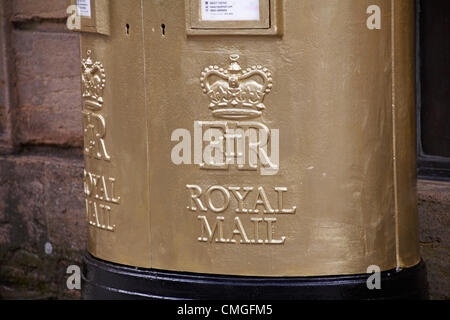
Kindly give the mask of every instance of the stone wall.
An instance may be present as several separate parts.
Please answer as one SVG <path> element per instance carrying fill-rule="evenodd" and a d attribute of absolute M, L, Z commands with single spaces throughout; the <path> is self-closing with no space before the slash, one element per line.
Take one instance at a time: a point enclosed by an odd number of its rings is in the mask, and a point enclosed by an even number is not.
<path fill-rule="evenodd" d="M 428 278 L 430 295 L 432 299 L 450 299 L 450 199 L 450 182 L 424 181 L 419 181 L 418 185 L 420 237 L 421 243 L 421 253 L 423 258 L 426 263 L 428 271 Z"/>
<path fill-rule="evenodd" d="M 79 292 L 66 290 L 66 268 L 73 264 L 79 265 L 86 242 L 86 228 L 82 184 L 82 129 L 80 87 L 80 68 L 79 35 L 65 30 L 66 0 L 0 0 L 0 298 L 79 298 Z M 430 292 L 434 299 L 449 299 L 449 244 L 450 184 L 420 181 L 419 186 L 419 206 L 421 229 L 422 253 L 429 271 Z"/>
<path fill-rule="evenodd" d="M 0 209 L 0 298 L 78 298 L 79 292 L 66 290 L 66 268 L 72 264 L 80 265 L 80 259 L 86 244 L 86 229 L 82 183 L 82 128 L 80 86 L 80 66 L 79 35 L 68 31 L 65 26 L 66 0 L 1 0 L 0 5 Z"/>

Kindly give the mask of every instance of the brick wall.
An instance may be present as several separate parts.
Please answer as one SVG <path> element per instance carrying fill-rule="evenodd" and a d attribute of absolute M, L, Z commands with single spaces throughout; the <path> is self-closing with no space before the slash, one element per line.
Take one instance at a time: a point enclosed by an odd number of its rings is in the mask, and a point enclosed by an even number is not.
<path fill-rule="evenodd" d="M 80 293 L 66 290 L 66 268 L 72 264 L 80 264 L 81 256 L 85 249 L 86 231 L 82 184 L 82 130 L 80 88 L 80 70 L 79 35 L 65 30 L 66 0 L 0 0 L 0 298 L 78 298 Z M 429 271 L 430 290 L 433 298 L 449 298 L 450 277 L 449 272 L 450 183 L 419 182 L 419 208 L 421 228 L 422 253 Z M 45 250 L 46 244 L 53 249 L 49 255 Z"/>
<path fill-rule="evenodd" d="M 29 298 L 77 298 L 80 293 L 66 290 L 66 268 L 72 264 L 80 264 L 80 257 L 85 248 L 86 230 L 82 183 L 82 121 L 81 116 L 79 35 L 68 31 L 65 26 L 66 0 L 1 0 L 0 5 L 0 157 L 0 298 L 24 297 Z M 45 251 L 46 244 L 53 252 Z"/>

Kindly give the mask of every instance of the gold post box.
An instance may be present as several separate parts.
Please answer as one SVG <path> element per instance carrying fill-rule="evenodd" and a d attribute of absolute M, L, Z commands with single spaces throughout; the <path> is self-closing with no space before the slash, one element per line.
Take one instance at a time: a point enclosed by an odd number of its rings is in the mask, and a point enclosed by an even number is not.
<path fill-rule="evenodd" d="M 208 0 L 165 1 L 149 0 L 108 1 L 104 0 L 74 0 L 79 24 L 73 27 L 82 33 L 82 80 L 85 169 L 86 218 L 89 225 L 89 240 L 84 273 L 84 297 L 89 298 L 143 297 L 179 299 L 222 299 L 233 298 L 296 299 L 426 297 L 425 271 L 419 255 L 416 194 L 415 143 L 414 6 L 410 0 L 320 0 Z"/>

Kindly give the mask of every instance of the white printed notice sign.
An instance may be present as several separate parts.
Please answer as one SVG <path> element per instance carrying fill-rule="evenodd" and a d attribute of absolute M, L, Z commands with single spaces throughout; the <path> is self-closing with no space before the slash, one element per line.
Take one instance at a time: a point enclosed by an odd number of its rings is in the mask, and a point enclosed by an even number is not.
<path fill-rule="evenodd" d="M 260 0 L 201 0 L 202 19 L 204 21 L 260 21 Z"/>
<path fill-rule="evenodd" d="M 77 6 L 80 16 L 91 17 L 91 0 L 77 0 Z"/>

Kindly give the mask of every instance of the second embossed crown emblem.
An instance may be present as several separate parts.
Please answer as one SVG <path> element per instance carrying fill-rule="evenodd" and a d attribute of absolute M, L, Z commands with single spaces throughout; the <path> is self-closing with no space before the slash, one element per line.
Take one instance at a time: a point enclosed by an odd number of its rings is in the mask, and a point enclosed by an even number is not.
<path fill-rule="evenodd" d="M 102 64 L 97 61 L 93 61 L 91 56 L 92 54 L 91 50 L 87 50 L 87 58 L 82 60 L 82 89 L 86 107 L 93 110 L 101 110 L 103 103 L 103 92 L 105 88 L 106 81 L 106 77 L 104 68 Z"/>
<path fill-rule="evenodd" d="M 200 80 L 203 91 L 209 98 L 211 102 L 209 106 L 214 116 L 221 118 L 238 120 L 243 119 L 255 118 L 261 115 L 266 106 L 263 103 L 265 96 L 270 93 L 273 84 L 272 75 L 268 69 L 259 65 L 256 65 L 243 70 L 238 63 L 239 55 L 230 55 L 231 63 L 227 70 L 217 65 L 207 67 L 201 74 Z"/>

